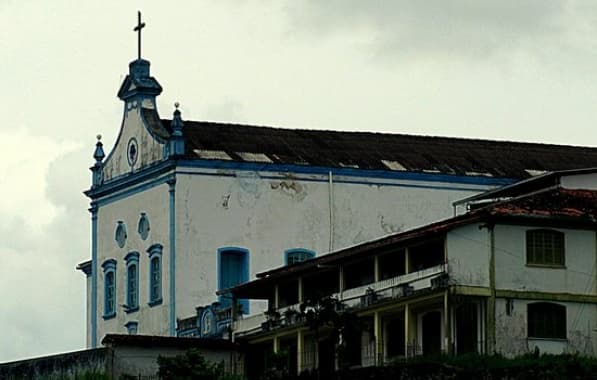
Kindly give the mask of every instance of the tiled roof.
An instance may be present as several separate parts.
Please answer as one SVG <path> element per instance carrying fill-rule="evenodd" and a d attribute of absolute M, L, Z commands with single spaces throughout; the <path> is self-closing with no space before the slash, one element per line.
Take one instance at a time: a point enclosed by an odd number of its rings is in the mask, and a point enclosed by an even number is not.
<path fill-rule="evenodd" d="M 208 122 L 185 121 L 183 129 L 187 159 L 214 159 L 234 161 L 358 168 L 397 171 L 407 171 L 509 178 L 527 178 L 545 171 L 565 170 L 586 167 L 597 167 L 597 148 L 456 138 L 383 133 L 288 129 Z M 162 120 L 162 126 L 169 131 L 171 120 Z"/>
<path fill-rule="evenodd" d="M 561 188 L 553 190 L 502 202 L 488 207 L 488 211 L 480 210 L 477 212 L 488 212 L 492 215 L 498 216 L 519 217 L 552 218 L 558 218 L 573 219 L 582 221 L 597 222 L 597 191 L 587 190 L 574 190 Z"/>

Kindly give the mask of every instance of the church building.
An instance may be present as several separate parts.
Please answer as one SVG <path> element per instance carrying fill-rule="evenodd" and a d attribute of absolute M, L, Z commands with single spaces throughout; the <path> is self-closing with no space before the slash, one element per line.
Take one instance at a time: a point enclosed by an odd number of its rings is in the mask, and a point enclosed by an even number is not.
<path fill-rule="evenodd" d="M 140 57 L 129 64 L 129 72 L 118 91 L 123 109 L 122 124 L 115 144 L 106 155 L 99 137 L 95 148 L 91 187 L 84 193 L 90 198 L 91 230 L 91 258 L 77 266 L 86 275 L 87 297 L 87 347 L 96 347 L 107 333 L 176 336 L 178 320 L 197 314 L 197 308 L 217 301 L 220 308 L 230 307 L 231 299 L 215 292 L 249 281 L 258 273 L 323 255 L 329 252 L 453 216 L 457 212 L 452 203 L 548 171 L 597 166 L 597 149 L 592 148 L 381 133 L 288 129 L 185 120 L 177 103 L 171 119 L 161 119 L 155 102 L 163 88 L 150 72 L 150 62 Z M 242 300 L 238 312 L 247 313 L 267 309 L 267 302 Z"/>

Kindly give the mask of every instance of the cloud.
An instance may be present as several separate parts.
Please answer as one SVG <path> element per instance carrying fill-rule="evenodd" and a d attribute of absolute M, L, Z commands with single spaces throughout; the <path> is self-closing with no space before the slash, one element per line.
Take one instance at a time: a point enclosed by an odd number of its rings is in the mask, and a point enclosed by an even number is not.
<path fill-rule="evenodd" d="M 465 0 L 443 1 L 380 1 L 338 0 L 322 1 L 311 0 L 302 2 L 289 2 L 286 8 L 294 32 L 309 36 L 310 40 L 314 35 L 330 37 L 351 35 L 357 46 L 364 46 L 379 56 L 405 60 L 445 57 L 474 59 L 492 57 L 496 55 L 525 51 L 539 52 L 552 46 L 563 47 L 574 44 L 574 30 L 592 24 L 585 18 L 596 11 L 588 12 L 575 3 L 537 0 L 531 1 L 481 1 Z"/>
<path fill-rule="evenodd" d="M 20 128 L 14 131 L 0 131 L 0 148 L 5 154 L 0 162 L 0 178 L 3 194 L 0 204 L 0 256 L 2 260 L 0 267 L 0 298 L 4 301 L 0 318 L 2 341 L 11 343 L 0 345 L 0 362 L 72 349 L 84 346 L 84 280 L 82 275 L 74 270 L 77 261 L 88 256 L 88 229 L 83 196 L 75 193 L 84 186 L 81 178 L 86 172 L 80 168 L 82 150 L 74 143 L 34 135 L 27 128 Z"/>

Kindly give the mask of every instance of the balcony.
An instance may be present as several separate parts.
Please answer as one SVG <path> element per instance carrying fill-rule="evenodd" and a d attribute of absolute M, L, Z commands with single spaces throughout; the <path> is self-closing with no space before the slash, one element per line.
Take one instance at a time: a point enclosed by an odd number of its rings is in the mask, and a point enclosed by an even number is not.
<path fill-rule="evenodd" d="M 355 307 L 360 308 L 369 306 L 377 300 L 396 299 L 409 296 L 421 290 L 433 290 L 447 286 L 447 264 L 445 263 L 414 272 L 402 275 L 336 293 L 332 295 L 349 307 Z M 268 316 L 264 313 L 247 316 L 234 322 L 234 329 L 237 333 L 242 335 L 260 332 L 275 328 L 293 325 L 297 321 L 286 321 L 287 310 L 300 310 L 300 303 L 277 309 Z M 274 323 L 265 323 L 274 319 Z M 261 328 L 267 325 L 267 330 Z M 276 318 L 271 317 L 275 314 Z"/>
<path fill-rule="evenodd" d="M 403 297 L 424 289 L 432 289 L 437 287 L 438 279 L 444 277 L 447 273 L 447 265 L 445 263 L 418 271 L 398 276 L 355 288 L 346 290 L 336 295 L 340 300 L 350 307 L 354 307 L 359 306 L 362 298 L 374 292 L 378 299 L 395 298 Z"/>

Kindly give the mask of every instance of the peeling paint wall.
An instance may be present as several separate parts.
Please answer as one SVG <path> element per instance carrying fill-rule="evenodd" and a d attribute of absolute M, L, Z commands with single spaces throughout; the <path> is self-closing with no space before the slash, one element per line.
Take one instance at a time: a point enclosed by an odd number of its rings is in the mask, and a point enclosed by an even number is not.
<path fill-rule="evenodd" d="M 496 299 L 496 351 L 509 356 L 520 355 L 534 351 L 536 346 L 541 353 L 550 353 L 554 354 L 567 353 L 576 353 L 588 356 L 595 356 L 597 345 L 597 334 L 595 330 L 597 326 L 597 305 L 571 302 L 555 302 L 566 307 L 567 340 L 551 339 L 532 339 L 527 337 L 527 305 L 536 301 L 513 299 L 515 300 Z M 510 301 L 509 312 L 507 305 Z"/>
<path fill-rule="evenodd" d="M 318 256 L 330 251 L 330 232 L 334 250 L 452 216 L 451 202 L 469 195 L 470 191 L 453 189 L 417 188 L 402 185 L 397 181 L 387 181 L 388 185 L 368 184 L 369 178 L 349 178 L 354 182 L 358 180 L 366 183 L 342 183 L 345 178 L 333 177 L 330 196 L 329 176 L 325 175 L 217 170 L 197 169 L 198 174 L 177 174 L 176 192 L 177 256 L 177 317 L 194 315 L 196 306 L 208 304 L 216 300 L 217 278 L 217 249 L 223 247 L 243 247 L 250 251 L 250 278 L 265 270 L 284 265 L 284 251 L 291 248 L 305 248 L 315 251 Z M 266 302 L 252 301 L 251 314 L 266 308 Z M 333 206 L 330 213 L 330 199 Z"/>

